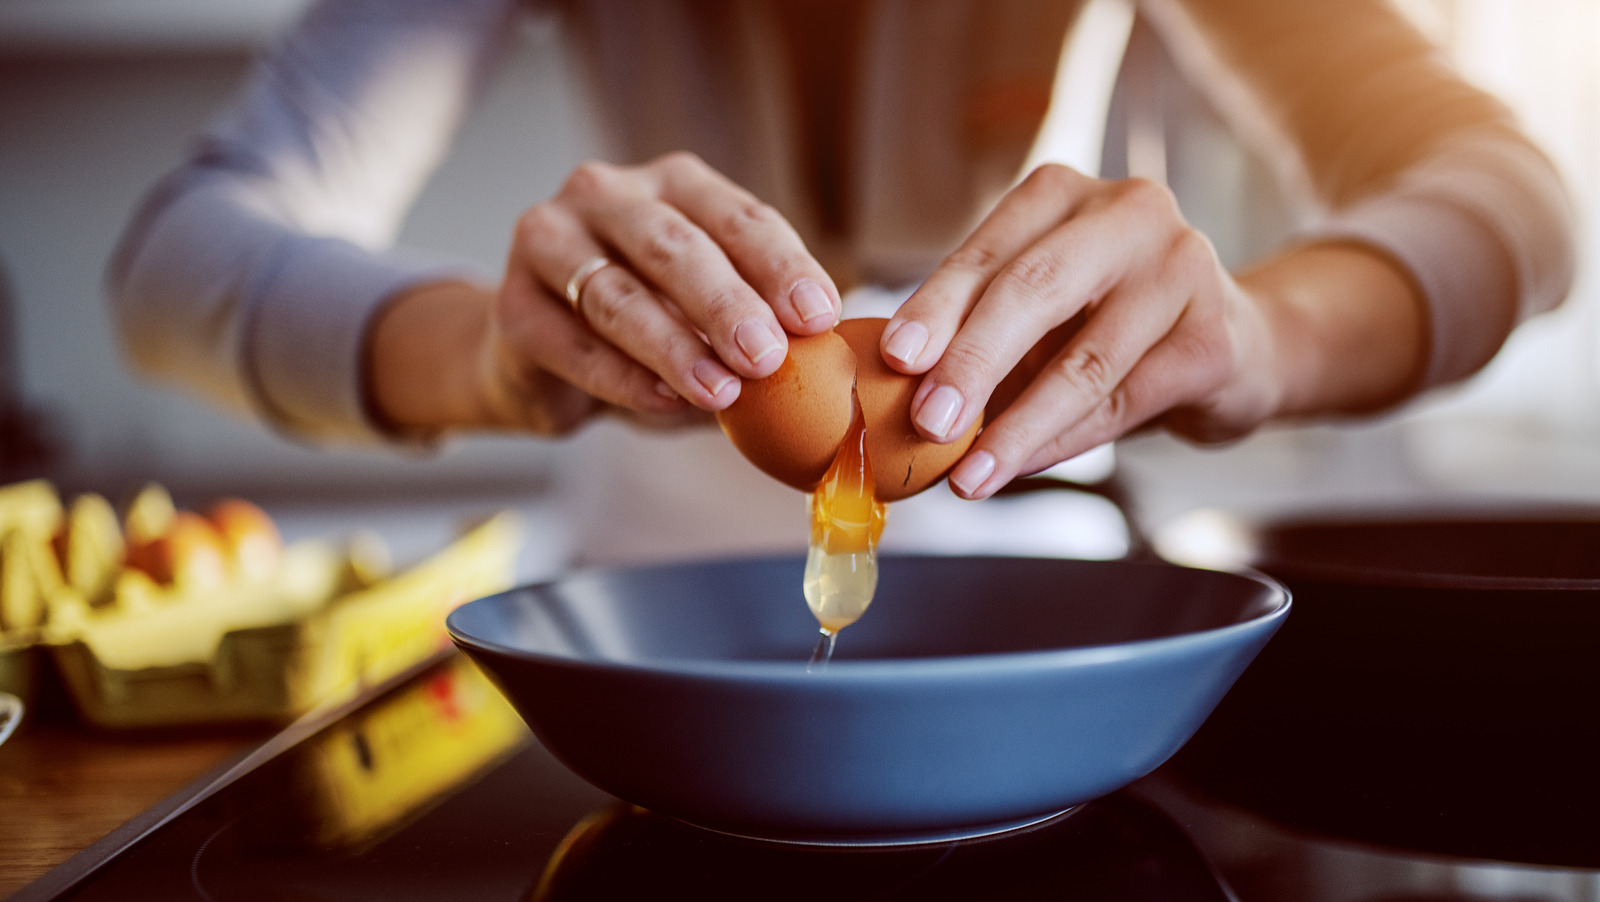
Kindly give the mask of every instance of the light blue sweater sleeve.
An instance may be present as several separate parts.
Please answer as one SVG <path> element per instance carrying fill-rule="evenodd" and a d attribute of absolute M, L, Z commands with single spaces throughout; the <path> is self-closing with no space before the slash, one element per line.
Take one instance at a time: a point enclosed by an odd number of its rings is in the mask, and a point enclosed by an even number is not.
<path fill-rule="evenodd" d="M 188 386 L 233 409 L 267 421 L 286 433 L 320 442 L 379 439 L 365 408 L 361 370 L 367 321 L 384 301 L 409 285 L 464 275 L 460 268 L 414 258 L 390 247 L 407 210 L 452 140 L 465 110 L 517 12 L 516 0 L 325 0 L 256 63 L 239 98 L 206 133 L 190 158 L 156 187 L 127 229 L 108 273 L 110 300 L 126 353 L 135 367 L 151 376 Z"/>

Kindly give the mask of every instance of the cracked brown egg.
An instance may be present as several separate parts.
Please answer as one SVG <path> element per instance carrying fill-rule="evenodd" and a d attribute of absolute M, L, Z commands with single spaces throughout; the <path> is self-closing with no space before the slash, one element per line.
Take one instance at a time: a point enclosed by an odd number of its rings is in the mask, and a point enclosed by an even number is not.
<path fill-rule="evenodd" d="M 917 494 L 944 478 L 971 445 L 979 429 L 978 422 L 959 440 L 942 445 L 921 438 L 911 421 L 910 403 L 920 378 L 899 373 L 885 365 L 877 348 L 886 318 L 863 318 L 842 320 L 834 330 L 817 336 L 791 337 L 788 358 L 774 374 L 763 380 L 746 380 L 735 403 L 719 414 L 717 419 L 736 447 L 763 472 L 801 491 L 811 492 L 820 484 L 851 431 L 857 398 L 860 404 L 867 460 L 872 470 L 875 496 L 888 503 Z"/>
<path fill-rule="evenodd" d="M 981 425 L 977 422 L 959 440 L 943 445 L 921 438 L 911 422 L 910 403 L 920 377 L 899 374 L 883 362 L 878 349 L 885 318 L 844 319 L 832 331 L 816 336 L 792 337 L 786 362 L 767 379 L 746 381 L 736 402 L 718 415 L 718 421 L 738 449 L 764 473 L 811 495 L 811 538 L 804 582 L 805 596 L 827 640 L 864 613 L 876 588 L 876 548 L 886 515 L 886 503 L 913 496 L 942 479 L 971 445 Z"/>

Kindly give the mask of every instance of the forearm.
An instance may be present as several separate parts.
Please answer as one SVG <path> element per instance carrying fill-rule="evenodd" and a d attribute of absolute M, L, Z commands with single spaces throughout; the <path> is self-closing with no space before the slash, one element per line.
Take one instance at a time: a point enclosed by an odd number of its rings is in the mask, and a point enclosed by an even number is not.
<path fill-rule="evenodd" d="M 1465 378 L 1485 364 L 1519 322 L 1560 302 L 1573 281 L 1575 224 L 1559 175 L 1520 132 L 1507 108 L 1451 72 L 1440 53 L 1383 0 L 1325 3 L 1272 0 L 1141 0 L 1187 71 L 1243 134 L 1298 185 L 1311 188 L 1324 214 L 1298 240 L 1364 245 L 1397 265 L 1424 300 L 1427 358 L 1413 389 L 1420 390 Z"/>
<path fill-rule="evenodd" d="M 1425 300 L 1403 268 L 1379 252 L 1354 243 L 1306 244 L 1278 255 L 1236 277 L 1240 287 L 1258 299 L 1271 336 L 1277 380 L 1282 392 L 1274 418 L 1294 418 L 1332 413 L 1367 412 L 1396 403 L 1418 389 L 1430 355 Z"/>
<path fill-rule="evenodd" d="M 108 275 L 108 292 L 129 360 L 144 372 L 188 385 L 233 408 L 258 416 L 288 434 L 319 442 L 383 440 L 368 419 L 362 381 L 369 322 L 389 299 L 419 284 L 461 277 L 462 267 L 425 262 L 386 250 L 404 211 L 450 139 L 479 78 L 519 7 L 515 0 L 323 0 L 255 66 L 233 108 L 208 130 L 193 156 L 154 189 L 124 235 Z"/>

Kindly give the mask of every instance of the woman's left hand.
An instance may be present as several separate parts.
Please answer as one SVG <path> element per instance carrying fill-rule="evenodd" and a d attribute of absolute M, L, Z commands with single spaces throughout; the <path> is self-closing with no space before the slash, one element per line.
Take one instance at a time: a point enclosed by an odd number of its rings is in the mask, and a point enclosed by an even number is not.
<path fill-rule="evenodd" d="M 907 374 L 927 373 L 912 401 L 913 422 L 926 437 L 941 442 L 963 434 L 987 406 L 992 418 L 949 479 L 958 495 L 985 498 L 1016 476 L 1041 470 L 1155 420 L 1196 441 L 1220 441 L 1243 435 L 1281 409 L 1285 382 L 1268 310 L 1227 273 L 1207 239 L 1182 218 L 1171 192 L 1157 183 L 1138 179 L 1110 182 L 1087 177 L 1062 166 L 1046 164 L 1016 187 L 892 317 L 880 347 L 887 364 Z"/>

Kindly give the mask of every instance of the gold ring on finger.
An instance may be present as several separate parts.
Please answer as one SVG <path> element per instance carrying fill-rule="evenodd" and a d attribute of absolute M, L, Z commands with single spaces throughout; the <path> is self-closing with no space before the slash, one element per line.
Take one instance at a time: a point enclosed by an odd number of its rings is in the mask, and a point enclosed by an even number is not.
<path fill-rule="evenodd" d="M 573 273 L 566 283 L 565 288 L 565 296 L 571 306 L 576 309 L 584 287 L 592 276 L 612 262 L 604 255 L 597 255 L 582 263 Z"/>

